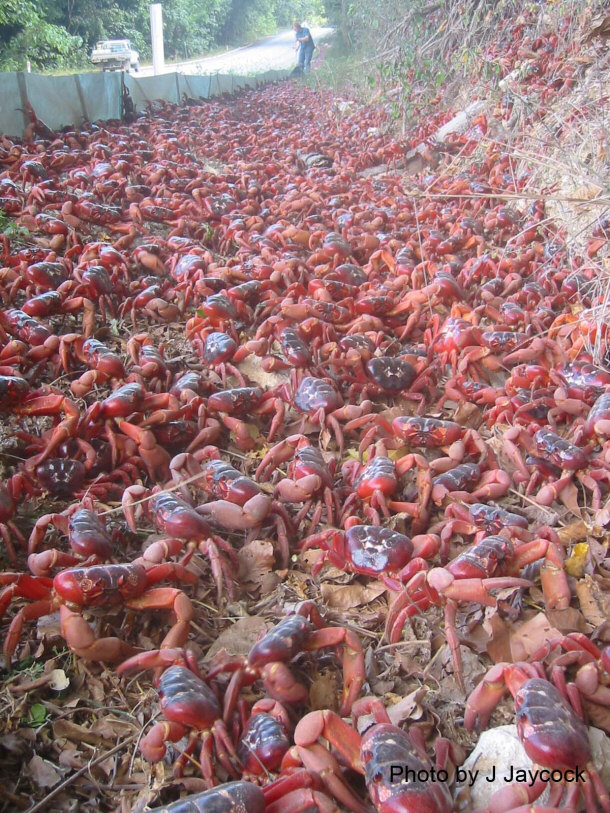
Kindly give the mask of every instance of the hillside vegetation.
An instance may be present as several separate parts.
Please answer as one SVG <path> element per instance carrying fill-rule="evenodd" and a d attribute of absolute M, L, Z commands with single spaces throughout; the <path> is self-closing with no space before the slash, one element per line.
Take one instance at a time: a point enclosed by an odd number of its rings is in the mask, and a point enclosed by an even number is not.
<path fill-rule="evenodd" d="M 607 102 L 610 91 L 610 17 L 606 3 L 557 0 L 534 4 L 517 0 L 480 0 L 433 2 L 426 0 L 364 0 L 356 5 L 335 4 L 334 17 L 341 45 L 318 69 L 316 81 L 356 100 L 380 105 L 388 119 L 388 129 L 406 152 L 418 148 L 419 161 L 402 164 L 413 172 L 422 168 L 421 155 L 426 153 L 429 169 L 439 172 L 434 184 L 440 187 L 447 174 L 457 176 L 472 161 L 470 155 L 442 155 L 444 144 L 434 144 L 438 129 L 461 111 L 484 111 L 476 121 L 481 159 L 493 146 L 504 153 L 522 196 L 513 195 L 515 204 L 544 197 L 550 222 L 567 231 L 569 246 L 575 257 L 587 252 L 587 262 L 596 264 L 599 286 L 607 288 L 608 265 L 598 253 L 610 204 L 608 176 L 610 149 Z M 605 307 L 595 315 L 605 320 Z M 461 121 L 471 124 L 473 113 Z M 527 182 L 516 181 L 527 174 Z"/>

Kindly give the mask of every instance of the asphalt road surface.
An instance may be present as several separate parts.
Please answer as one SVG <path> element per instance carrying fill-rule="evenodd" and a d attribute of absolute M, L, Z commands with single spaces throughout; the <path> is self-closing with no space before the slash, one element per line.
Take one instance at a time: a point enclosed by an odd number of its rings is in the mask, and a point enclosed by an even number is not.
<path fill-rule="evenodd" d="M 290 69 L 296 64 L 295 41 L 294 31 L 290 30 L 250 45 L 213 56 L 186 62 L 166 64 L 162 73 L 178 72 L 191 75 L 217 74 L 216 73 L 244 75 L 257 74 L 273 69 Z M 333 29 L 326 27 L 311 27 L 311 31 L 315 44 L 332 34 Z M 142 66 L 138 73 L 131 73 L 136 77 L 153 75 L 153 66 Z M 314 69 L 315 67 L 315 51 L 314 53 Z"/>

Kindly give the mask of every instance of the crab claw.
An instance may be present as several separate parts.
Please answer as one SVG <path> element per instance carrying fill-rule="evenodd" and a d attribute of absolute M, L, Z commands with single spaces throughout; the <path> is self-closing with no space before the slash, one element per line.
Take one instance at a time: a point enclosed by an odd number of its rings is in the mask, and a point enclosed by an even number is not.
<path fill-rule="evenodd" d="M 195 656 L 191 651 L 180 648 L 168 648 L 143 652 L 127 659 L 116 670 L 118 674 L 127 674 L 133 672 L 147 669 L 160 667 L 164 670 L 174 665 L 186 666 L 199 677 L 201 676 Z"/>
<path fill-rule="evenodd" d="M 258 494 L 245 502 L 243 506 L 224 500 L 217 500 L 197 507 L 197 512 L 203 514 L 210 514 L 214 520 L 224 527 L 233 530 L 248 530 L 257 526 L 269 515 L 272 500 L 266 495 Z"/>

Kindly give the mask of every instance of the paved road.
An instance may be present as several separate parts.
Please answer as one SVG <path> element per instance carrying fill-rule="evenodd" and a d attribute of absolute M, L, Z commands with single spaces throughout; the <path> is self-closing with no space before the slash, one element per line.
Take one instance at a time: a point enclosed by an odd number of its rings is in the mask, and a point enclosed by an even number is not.
<path fill-rule="evenodd" d="M 254 44 L 213 56 L 187 62 L 167 64 L 162 73 L 179 72 L 191 75 L 214 74 L 219 73 L 245 75 L 264 72 L 265 70 L 292 68 L 296 63 L 294 31 L 290 30 Z M 326 27 L 311 27 L 311 33 L 316 43 L 332 34 L 333 29 Z M 142 66 L 136 76 L 153 76 L 152 66 Z"/>

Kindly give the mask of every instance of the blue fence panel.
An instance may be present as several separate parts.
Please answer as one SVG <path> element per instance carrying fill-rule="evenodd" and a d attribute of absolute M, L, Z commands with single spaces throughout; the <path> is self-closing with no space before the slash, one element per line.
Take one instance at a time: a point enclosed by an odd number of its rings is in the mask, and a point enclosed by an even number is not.
<path fill-rule="evenodd" d="M 121 112 L 121 74 L 117 72 L 101 72 L 97 73 L 78 74 L 75 78 L 77 82 L 77 90 L 80 83 L 80 86 L 87 117 L 91 121 L 107 120 L 120 118 Z"/>
<path fill-rule="evenodd" d="M 27 97 L 38 117 L 42 121 L 53 130 L 69 125 L 77 127 L 81 125 L 86 117 L 74 76 L 63 76 L 51 77 L 35 74 L 24 74 Z"/>
<path fill-rule="evenodd" d="M 183 95 L 197 99 L 235 93 L 243 89 L 287 77 L 290 72 L 283 70 L 271 70 L 262 75 L 252 77 L 216 74 L 187 76 L 177 73 L 148 77 L 135 77 L 126 73 L 115 72 L 82 74 L 67 76 L 47 76 L 23 73 L 0 73 L 0 134 L 16 137 L 22 137 L 28 122 L 21 109 L 28 100 L 42 122 L 54 130 L 68 126 L 79 127 L 86 121 L 101 121 L 119 118 L 121 113 L 122 80 L 127 87 L 138 112 L 145 110 L 148 101 L 162 100 L 175 104 L 181 103 Z"/>
<path fill-rule="evenodd" d="M 181 101 L 184 94 L 189 98 L 200 99 L 206 99 L 210 98 L 210 89 L 212 77 L 209 75 L 190 75 L 178 74 L 178 80 L 179 90 Z"/>
<path fill-rule="evenodd" d="M 21 136 L 27 123 L 23 113 L 18 109 L 23 106 L 23 102 L 19 86 L 18 74 L 14 73 L 4 73 L 0 75 L 0 112 L 1 132 L 8 136 L 17 137 Z"/>
<path fill-rule="evenodd" d="M 176 104 L 179 102 L 177 77 L 176 73 L 155 76 L 137 78 L 127 74 L 125 76 L 125 83 L 129 90 L 137 111 L 140 112 L 145 109 L 148 102 L 152 102 L 159 99 Z"/>

